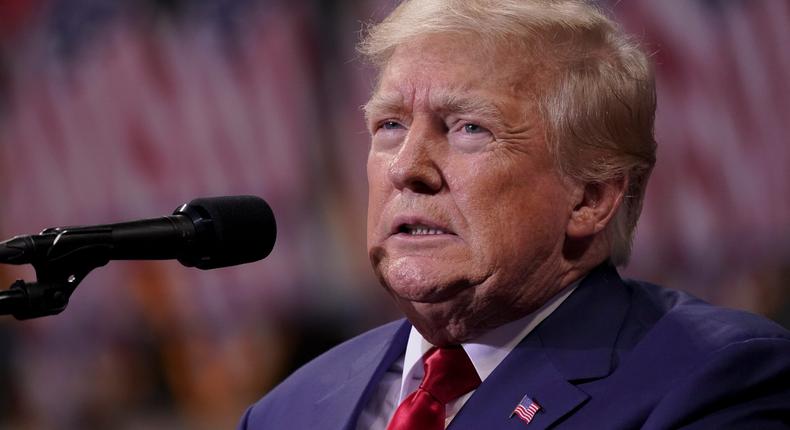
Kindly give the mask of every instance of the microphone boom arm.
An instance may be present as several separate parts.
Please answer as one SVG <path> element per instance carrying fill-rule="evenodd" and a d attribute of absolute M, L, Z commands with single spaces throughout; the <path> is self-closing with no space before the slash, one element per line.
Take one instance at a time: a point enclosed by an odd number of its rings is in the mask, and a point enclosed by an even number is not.
<path fill-rule="evenodd" d="M 47 229 L 38 237 L 43 241 L 52 243 L 46 249 L 47 257 L 33 263 L 37 278 L 36 282 L 15 281 L 7 291 L 0 291 L 0 315 L 12 314 L 17 320 L 23 320 L 58 314 L 65 310 L 71 296 L 79 284 L 93 269 L 106 265 L 110 261 L 107 257 L 105 241 L 95 239 L 112 232 L 100 227 L 88 233 L 82 228 L 78 234 L 71 234 L 68 228 Z M 13 239 L 3 244 L 13 246 Z"/>
<path fill-rule="evenodd" d="M 158 260 L 175 259 L 185 266 L 206 270 L 253 262 L 265 258 L 272 250 L 276 236 L 276 224 L 272 210 L 260 197 L 243 195 L 195 199 L 179 207 L 169 216 L 113 224 L 49 228 L 36 235 L 15 237 L 0 243 L 0 264 L 33 264 L 38 281 L 30 283 L 20 280 L 14 282 L 9 290 L 0 291 L 0 315 L 10 314 L 20 320 L 58 314 L 63 311 L 76 287 L 92 270 L 105 265 L 111 260 Z"/>

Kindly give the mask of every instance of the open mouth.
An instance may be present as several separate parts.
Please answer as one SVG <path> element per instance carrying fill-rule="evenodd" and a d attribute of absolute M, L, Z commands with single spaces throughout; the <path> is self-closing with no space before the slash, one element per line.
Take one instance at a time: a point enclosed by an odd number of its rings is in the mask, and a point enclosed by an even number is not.
<path fill-rule="evenodd" d="M 401 233 L 406 234 L 412 236 L 427 236 L 434 235 L 453 234 L 450 232 L 437 227 L 427 225 L 419 224 L 402 224 L 397 228 L 397 233 Z"/>

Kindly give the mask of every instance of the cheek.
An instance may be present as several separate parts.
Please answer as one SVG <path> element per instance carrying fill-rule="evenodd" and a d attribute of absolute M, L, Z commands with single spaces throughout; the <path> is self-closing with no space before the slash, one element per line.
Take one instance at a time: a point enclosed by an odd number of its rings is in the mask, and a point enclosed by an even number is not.
<path fill-rule="evenodd" d="M 388 176 L 388 167 L 391 161 L 389 156 L 381 153 L 371 151 L 368 157 L 366 170 L 369 187 L 369 193 L 371 197 L 375 194 L 387 188 L 390 184 Z"/>
<path fill-rule="evenodd" d="M 379 225 L 386 201 L 386 196 L 389 195 L 389 188 L 384 164 L 380 158 L 370 155 L 368 159 L 367 167 L 368 189 L 368 202 L 367 223 L 368 241 L 374 240 L 375 234 Z"/>
<path fill-rule="evenodd" d="M 500 215 L 503 225 L 502 229 L 510 233 L 503 235 L 509 244 L 516 258 L 540 260 L 549 256 L 561 248 L 565 237 L 565 227 L 569 213 L 565 210 L 563 190 L 555 188 L 549 184 L 536 183 L 535 188 L 529 187 L 514 191 L 522 197 L 512 197 L 515 203 L 511 206 L 503 209 Z"/>
<path fill-rule="evenodd" d="M 531 175 L 522 171 L 517 174 L 492 174 L 489 170 L 487 174 L 479 174 L 462 181 L 456 181 L 455 199 L 469 226 L 475 248 L 487 258 L 498 261 L 526 257 L 524 253 L 536 253 L 543 254 L 553 249 L 564 236 L 564 223 L 563 218 L 568 216 L 563 197 L 565 192 L 550 175 Z"/>

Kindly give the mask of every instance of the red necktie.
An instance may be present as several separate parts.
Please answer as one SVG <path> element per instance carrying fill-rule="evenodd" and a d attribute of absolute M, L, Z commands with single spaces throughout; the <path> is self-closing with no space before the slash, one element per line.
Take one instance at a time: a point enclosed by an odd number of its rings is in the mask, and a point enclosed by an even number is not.
<path fill-rule="evenodd" d="M 450 402 L 477 388 L 481 382 L 478 375 L 469 358 L 461 346 L 442 348 L 431 348 L 423 358 L 425 373 L 419 388 L 411 394 L 400 404 L 386 430 L 445 430 L 445 405 Z"/>

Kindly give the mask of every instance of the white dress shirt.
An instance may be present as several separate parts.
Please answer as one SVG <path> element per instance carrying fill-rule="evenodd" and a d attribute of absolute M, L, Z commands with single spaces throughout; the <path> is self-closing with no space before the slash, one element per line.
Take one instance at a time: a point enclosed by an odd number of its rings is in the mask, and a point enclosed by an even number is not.
<path fill-rule="evenodd" d="M 385 430 L 395 411 L 402 401 L 418 388 L 424 374 L 422 356 L 433 346 L 412 326 L 404 355 L 394 363 L 383 377 L 368 403 L 362 411 L 357 424 L 357 430 Z M 520 342 L 539 324 L 555 310 L 577 287 L 578 281 L 567 287 L 536 311 L 522 318 L 490 330 L 471 342 L 461 344 L 476 369 L 481 381 L 485 380 L 513 349 Z M 474 390 L 446 405 L 446 427 L 474 392 Z"/>

